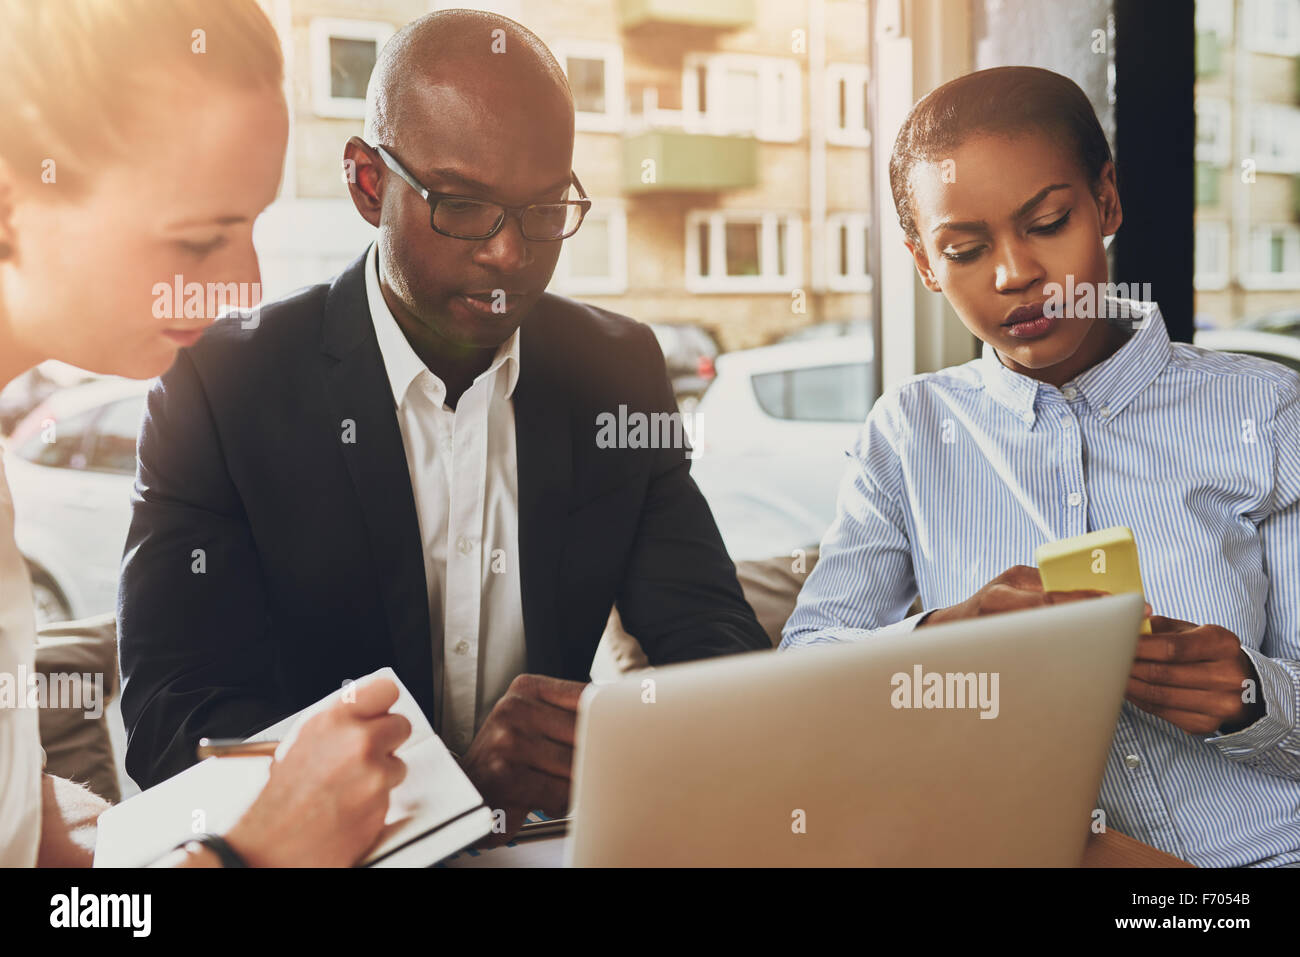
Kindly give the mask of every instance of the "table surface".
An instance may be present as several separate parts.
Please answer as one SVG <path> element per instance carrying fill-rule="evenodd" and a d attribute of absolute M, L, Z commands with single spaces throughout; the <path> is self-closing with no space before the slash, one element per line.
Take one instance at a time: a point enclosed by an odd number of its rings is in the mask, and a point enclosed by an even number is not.
<path fill-rule="evenodd" d="M 562 834 L 516 842 L 499 848 L 463 851 L 439 865 L 443 867 L 563 867 L 566 838 Z M 1108 830 L 1102 834 L 1091 834 L 1080 866 L 1086 868 L 1108 868 L 1123 867 L 1142 868 L 1193 867 L 1189 863 L 1151 847 L 1117 831 Z"/>
<path fill-rule="evenodd" d="M 1102 833 L 1091 835 L 1080 866 L 1087 868 L 1131 867 L 1154 868 L 1194 867 L 1190 863 L 1161 851 L 1117 831 L 1109 830 Z"/>

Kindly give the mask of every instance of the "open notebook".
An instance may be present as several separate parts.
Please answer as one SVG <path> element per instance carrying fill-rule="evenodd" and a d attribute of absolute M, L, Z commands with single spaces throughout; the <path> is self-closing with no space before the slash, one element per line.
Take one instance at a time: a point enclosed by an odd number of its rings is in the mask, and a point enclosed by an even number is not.
<path fill-rule="evenodd" d="M 408 766 L 407 778 L 391 792 L 385 828 L 361 864 L 376 867 L 428 867 L 491 832 L 492 813 L 433 730 L 415 700 L 390 667 L 373 673 L 396 682 L 401 693 L 391 712 L 405 715 L 412 725 L 411 737 L 395 752 Z M 267 780 L 271 759 L 263 757 L 210 758 L 104 812 L 99 818 L 94 867 L 139 867 L 151 863 L 196 832 L 225 833 L 251 805 Z M 336 700 L 337 692 L 251 737 L 250 741 L 283 739 L 297 723 Z"/>

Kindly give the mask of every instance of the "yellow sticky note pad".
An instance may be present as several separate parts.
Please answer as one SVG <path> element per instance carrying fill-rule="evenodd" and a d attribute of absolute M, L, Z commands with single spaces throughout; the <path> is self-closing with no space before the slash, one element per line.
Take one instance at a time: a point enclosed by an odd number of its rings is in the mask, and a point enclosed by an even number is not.
<path fill-rule="evenodd" d="M 1045 591 L 1099 590 L 1114 594 L 1135 592 L 1144 593 L 1134 537 L 1129 528 L 1118 526 L 1054 542 L 1043 543 L 1034 553 Z M 1150 621 L 1143 618 L 1140 634 L 1151 634 Z"/>

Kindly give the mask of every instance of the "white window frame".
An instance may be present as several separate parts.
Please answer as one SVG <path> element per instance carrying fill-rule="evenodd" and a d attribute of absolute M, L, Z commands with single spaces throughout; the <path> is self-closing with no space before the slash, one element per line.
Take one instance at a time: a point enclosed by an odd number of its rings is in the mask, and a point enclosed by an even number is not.
<path fill-rule="evenodd" d="M 794 59 L 737 54 L 697 54 L 684 57 L 682 95 L 684 128 L 689 132 L 719 135 L 751 135 L 762 141 L 779 142 L 796 142 L 802 136 L 802 82 L 800 61 Z M 758 119 L 754 129 L 737 123 L 724 102 L 725 72 L 730 69 L 757 72 L 759 79 Z M 706 113 L 699 112 L 699 83 L 698 70 L 701 66 L 706 70 Z M 785 98 L 785 123 L 780 122 L 775 103 L 782 93 Z"/>
<path fill-rule="evenodd" d="M 594 218 L 604 219 L 608 224 L 610 274 L 603 277 L 572 275 L 568 241 L 564 240 L 551 285 L 551 290 L 561 295 L 619 295 L 627 292 L 627 230 L 625 209 L 621 204 L 596 202 L 584 220 L 583 229 Z"/>
<path fill-rule="evenodd" d="M 1239 254 L 1239 272 L 1241 285 L 1248 289 L 1300 289 L 1300 227 L 1293 223 L 1267 223 L 1253 225 L 1245 242 L 1240 243 Z M 1256 269 L 1256 253 L 1267 248 L 1273 236 L 1280 232 L 1284 239 L 1284 269 L 1280 274 Z"/>
<path fill-rule="evenodd" d="M 1212 123 L 1216 135 L 1213 141 L 1204 143 L 1198 141 L 1195 145 L 1195 160 L 1221 167 L 1229 165 L 1231 158 L 1231 114 L 1230 105 L 1226 99 L 1214 97 L 1199 97 L 1194 101 L 1198 135 L 1203 119 L 1207 125 Z"/>
<path fill-rule="evenodd" d="M 831 144 L 847 146 L 866 147 L 870 145 L 870 134 L 865 124 L 854 124 L 844 127 L 838 126 L 839 84 L 845 83 L 845 119 L 863 118 L 865 114 L 866 85 L 869 80 L 869 67 L 863 64 L 833 63 L 826 67 L 826 139 Z"/>
<path fill-rule="evenodd" d="M 625 95 L 623 57 L 623 49 L 619 44 L 595 41 L 563 40 L 555 43 L 552 48 L 553 53 L 567 74 L 569 56 L 603 61 L 605 70 L 605 98 L 606 110 L 602 112 L 575 110 L 575 129 L 579 131 L 598 132 L 622 132 L 625 126 Z"/>
<path fill-rule="evenodd" d="M 1195 243 L 1198 254 L 1203 242 L 1211 244 L 1215 250 L 1213 264 L 1205 264 L 1198 255 L 1195 261 L 1194 288 L 1198 290 L 1219 290 L 1227 287 L 1229 275 L 1229 224 L 1223 221 L 1203 220 L 1195 224 Z"/>
<path fill-rule="evenodd" d="M 1234 0 L 1195 0 L 1195 8 L 1194 19 L 1196 32 L 1210 32 L 1225 40 L 1230 40 L 1233 34 Z"/>
<path fill-rule="evenodd" d="M 802 222 L 798 213 L 752 212 L 737 210 L 691 210 L 686 216 L 685 269 L 685 286 L 689 293 L 788 293 L 802 285 Z M 761 229 L 760 246 L 760 274 L 756 276 L 731 276 L 712 272 L 706 276 L 699 273 L 699 227 L 703 222 L 709 224 L 709 261 L 711 269 L 725 263 L 725 226 L 729 223 L 758 223 Z M 786 274 L 777 273 L 777 224 L 784 221 L 786 228 Z"/>
<path fill-rule="evenodd" d="M 375 41 L 377 55 L 395 31 L 394 25 L 386 22 L 335 18 L 312 18 L 309 28 L 312 100 L 313 110 L 318 116 L 336 118 L 364 118 L 366 98 L 336 97 L 331 94 L 330 38 Z"/>
<path fill-rule="evenodd" d="M 826 238 L 825 247 L 827 262 L 827 287 L 833 291 L 846 292 L 860 291 L 864 293 L 873 289 L 873 277 L 866 271 L 865 262 L 870 218 L 868 213 L 856 212 L 852 213 L 836 213 L 828 215 L 825 220 Z M 840 228 L 847 228 L 847 257 L 850 265 L 861 267 L 845 275 L 839 273 Z"/>
<path fill-rule="evenodd" d="M 1300 108 L 1272 103 L 1257 103 L 1250 108 L 1246 133 L 1247 147 L 1246 155 L 1255 161 L 1257 172 L 1300 173 Z M 1256 149 L 1260 139 L 1270 148 L 1266 150 Z M 1256 136 L 1262 126 L 1267 130 L 1267 135 Z"/>
<path fill-rule="evenodd" d="M 1286 56 L 1300 55 L 1300 0 L 1245 0 L 1243 12 L 1242 34 L 1245 46 L 1253 52 Z M 1288 11 L 1286 19 L 1287 30 L 1282 32 L 1277 31 L 1275 12 L 1283 3 Z"/>

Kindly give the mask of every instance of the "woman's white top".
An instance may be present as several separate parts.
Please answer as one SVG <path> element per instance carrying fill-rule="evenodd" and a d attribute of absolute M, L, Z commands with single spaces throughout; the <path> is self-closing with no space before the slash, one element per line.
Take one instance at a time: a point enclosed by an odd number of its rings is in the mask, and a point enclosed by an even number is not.
<path fill-rule="evenodd" d="M 38 711 L 27 703 L 28 676 L 35 672 L 35 617 L 29 573 L 14 538 L 14 508 L 0 456 L 0 867 L 35 866 L 40 838 L 42 753 L 39 740 Z"/>

